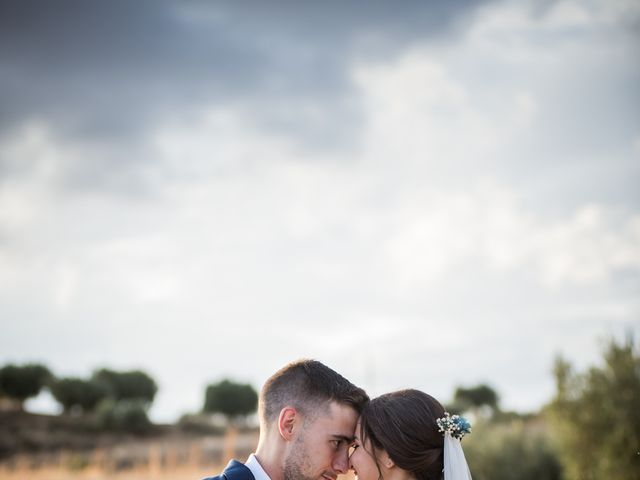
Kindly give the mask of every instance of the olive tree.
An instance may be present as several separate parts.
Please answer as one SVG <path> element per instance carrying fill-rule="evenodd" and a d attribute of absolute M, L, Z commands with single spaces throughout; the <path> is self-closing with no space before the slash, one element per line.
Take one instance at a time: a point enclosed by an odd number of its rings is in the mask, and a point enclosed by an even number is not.
<path fill-rule="evenodd" d="M 92 379 L 88 380 L 73 377 L 57 379 L 52 382 L 50 389 L 53 396 L 63 407 L 65 412 L 69 413 L 75 409 L 80 409 L 84 414 L 93 411 L 101 400 L 107 397 L 109 391 L 103 384 Z"/>
<path fill-rule="evenodd" d="M 595 366 L 584 372 L 575 372 L 571 364 L 560 356 L 555 363 L 556 396 L 547 410 L 552 420 L 551 425 L 554 429 L 568 478 L 586 479 L 640 480 L 640 455 L 638 451 L 640 444 L 640 352 L 630 336 L 625 342 L 610 341 L 603 353 L 602 365 Z"/>
<path fill-rule="evenodd" d="M 16 401 L 20 409 L 23 410 L 24 401 L 31 397 L 37 396 L 40 392 L 48 383 L 52 377 L 48 368 L 40 364 L 32 363 L 31 364 L 19 365 L 9 364 L 0 369 L 0 394 Z"/>
<path fill-rule="evenodd" d="M 203 410 L 207 413 L 219 413 L 225 416 L 229 422 L 232 422 L 246 417 L 256 411 L 258 399 L 257 393 L 251 385 L 238 383 L 225 379 L 217 383 L 208 385 L 206 389 L 204 406 Z"/>
<path fill-rule="evenodd" d="M 149 406 L 153 401 L 157 392 L 157 386 L 155 382 L 149 375 L 142 371 L 136 370 L 120 372 L 107 369 L 101 369 L 94 373 L 92 379 L 96 382 L 102 384 L 105 389 L 109 392 L 108 396 L 112 398 L 116 401 L 129 400 L 135 400 L 144 402 Z"/>

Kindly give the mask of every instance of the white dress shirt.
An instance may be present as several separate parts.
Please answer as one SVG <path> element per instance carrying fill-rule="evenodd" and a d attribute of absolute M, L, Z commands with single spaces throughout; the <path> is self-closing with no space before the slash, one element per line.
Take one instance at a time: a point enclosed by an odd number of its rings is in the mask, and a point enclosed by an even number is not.
<path fill-rule="evenodd" d="M 245 464 L 251 471 L 256 480 L 271 480 L 267 473 L 263 469 L 255 455 L 252 453 L 247 460 Z"/>

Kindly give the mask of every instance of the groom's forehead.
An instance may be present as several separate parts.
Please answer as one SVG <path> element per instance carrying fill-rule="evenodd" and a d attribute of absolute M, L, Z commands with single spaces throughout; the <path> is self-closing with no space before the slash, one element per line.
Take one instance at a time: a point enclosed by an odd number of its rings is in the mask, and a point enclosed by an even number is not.
<path fill-rule="evenodd" d="M 319 423 L 319 425 L 336 430 L 335 435 L 343 437 L 352 437 L 357 422 L 358 416 L 357 411 L 350 406 L 340 404 L 336 402 L 331 402 L 328 408 L 317 415 L 314 423 Z"/>

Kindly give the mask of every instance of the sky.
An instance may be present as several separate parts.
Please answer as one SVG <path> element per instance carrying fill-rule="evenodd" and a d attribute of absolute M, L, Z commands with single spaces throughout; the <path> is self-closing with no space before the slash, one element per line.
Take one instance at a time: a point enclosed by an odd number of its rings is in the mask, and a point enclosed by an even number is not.
<path fill-rule="evenodd" d="M 407 2 L 60 1 L 0 0 L 0 363 L 44 362 L 57 376 L 89 376 L 95 368 L 144 369 L 160 387 L 150 414 L 155 421 L 171 422 L 202 407 L 206 385 L 226 377 L 260 387 L 269 375 L 288 362 L 305 356 L 320 359 L 374 395 L 401 388 L 419 388 L 447 403 L 455 387 L 488 383 L 500 394 L 502 408 L 533 412 L 553 398 L 552 362 L 559 353 L 582 369 L 598 363 L 607 340 L 640 332 L 640 2 L 629 0 Z M 34 410 L 52 408 L 45 394 L 30 404 Z"/>

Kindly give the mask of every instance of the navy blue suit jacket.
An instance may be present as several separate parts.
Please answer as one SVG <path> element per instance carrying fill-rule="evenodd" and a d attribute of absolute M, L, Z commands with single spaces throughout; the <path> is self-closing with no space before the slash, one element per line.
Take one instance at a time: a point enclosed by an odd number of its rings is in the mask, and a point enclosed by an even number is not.
<path fill-rule="evenodd" d="M 202 480 L 256 480 L 251 471 L 251 470 L 242 463 L 235 460 L 231 460 L 226 467 L 222 473 L 218 476 L 212 477 L 208 477 Z"/>

